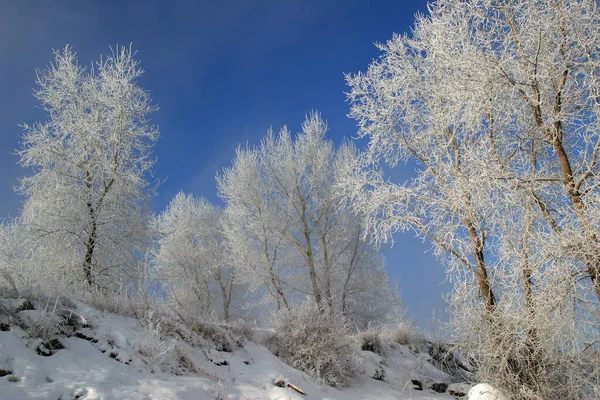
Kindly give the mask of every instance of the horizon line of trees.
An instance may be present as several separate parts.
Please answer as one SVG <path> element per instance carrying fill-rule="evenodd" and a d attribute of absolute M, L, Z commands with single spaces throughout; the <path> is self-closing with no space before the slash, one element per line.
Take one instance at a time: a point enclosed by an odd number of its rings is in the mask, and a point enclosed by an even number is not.
<path fill-rule="evenodd" d="M 136 81 L 143 73 L 130 47 L 116 47 L 109 56 L 101 58 L 91 70 L 81 67 L 70 46 L 55 52 L 55 62 L 38 74 L 36 96 L 49 116 L 46 121 L 25 127 L 20 154 L 22 166 L 32 168 L 32 174 L 22 179 L 18 192 L 26 198 L 19 217 L 1 225 L 0 246 L 3 277 L 14 287 L 68 293 L 99 293 L 106 296 L 133 291 L 152 291 L 181 315 L 209 316 L 214 314 L 226 321 L 250 307 L 289 309 L 309 299 L 346 315 L 359 328 L 402 318 L 402 305 L 399 293 L 388 277 L 382 256 L 364 239 L 361 223 L 335 193 L 340 166 L 355 149 L 346 144 L 337 148 L 325 138 L 327 126 L 317 112 L 308 115 L 299 134 L 293 136 L 285 126 L 277 136 L 270 131 L 257 147 L 239 148 L 231 166 L 217 177 L 219 194 L 226 205 L 220 209 L 203 198 L 179 192 L 160 215 L 150 213 L 149 201 L 158 183 L 153 180 L 151 151 L 159 136 L 158 129 L 149 123 L 149 115 L 157 108 Z"/>

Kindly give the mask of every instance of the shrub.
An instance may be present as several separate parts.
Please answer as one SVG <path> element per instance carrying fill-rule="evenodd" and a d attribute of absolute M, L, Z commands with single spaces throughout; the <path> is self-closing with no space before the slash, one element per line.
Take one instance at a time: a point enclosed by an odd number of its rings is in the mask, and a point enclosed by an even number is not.
<path fill-rule="evenodd" d="M 115 292 L 105 293 L 96 289 L 90 289 L 88 290 L 77 293 L 77 298 L 84 303 L 98 310 L 123 316 L 130 317 L 134 317 L 138 319 L 142 319 L 144 314 L 138 315 L 132 302 L 130 294 L 125 290 Z"/>
<path fill-rule="evenodd" d="M 262 331 L 260 335 L 255 335 L 256 342 L 262 344 L 277 357 L 280 357 L 280 345 L 279 341 L 278 336 L 275 332 L 267 331 Z"/>
<path fill-rule="evenodd" d="M 405 345 L 411 347 L 411 349 L 416 350 L 425 342 L 425 338 L 415 325 L 409 322 L 402 322 L 402 323 L 391 325 L 386 325 L 379 328 L 379 335 L 382 341 L 393 347 L 396 345 Z"/>
<path fill-rule="evenodd" d="M 159 332 L 149 329 L 148 330 L 144 339 L 139 346 L 138 351 L 141 355 L 145 357 L 153 373 L 163 370 L 160 368 L 170 364 L 174 357 L 175 342 L 171 339 L 166 340 L 161 338 Z"/>
<path fill-rule="evenodd" d="M 193 333 L 214 344 L 216 351 L 232 352 L 235 347 L 233 343 L 235 342 L 227 331 L 215 324 L 199 320 L 195 320 L 191 325 L 190 328 Z"/>
<path fill-rule="evenodd" d="M 245 345 L 246 340 L 252 340 L 253 336 L 253 330 L 247 322 L 243 320 L 239 319 L 231 323 L 226 326 L 230 332 L 237 346 L 241 348 Z"/>
<path fill-rule="evenodd" d="M 140 323 L 150 331 L 154 333 L 158 338 L 162 339 L 172 336 L 177 333 L 178 325 L 174 319 L 166 315 L 162 315 L 159 313 L 152 310 L 147 310 L 145 313 L 137 318 Z"/>
<path fill-rule="evenodd" d="M 360 342 L 361 350 L 364 351 L 369 351 L 377 354 L 383 357 L 387 356 L 386 355 L 386 350 L 385 346 L 380 337 L 379 333 L 372 331 L 368 331 L 364 332 L 361 332 L 357 335 Z"/>
<path fill-rule="evenodd" d="M 161 370 L 162 366 L 166 366 L 170 364 L 173 359 L 176 358 L 175 351 L 175 341 L 172 337 L 177 329 L 175 322 L 169 317 L 160 315 L 151 310 L 147 310 L 143 316 L 137 317 L 141 324 L 146 328 L 144 339 L 139 346 L 138 351 L 141 355 L 145 357 L 153 373 Z"/>
<path fill-rule="evenodd" d="M 293 310 L 280 312 L 276 317 L 276 327 L 277 335 L 276 340 L 278 356 L 291 366 L 307 373 L 319 383 L 334 386 L 343 386 L 348 383 L 348 379 L 356 374 L 359 368 L 359 345 L 356 340 L 346 335 L 348 321 L 340 314 L 324 306 L 320 309 L 313 302 L 308 302 Z"/>
<path fill-rule="evenodd" d="M 81 315 L 74 311 L 75 305 L 70 300 L 56 296 L 49 296 L 44 300 L 40 299 L 36 308 L 30 300 L 24 299 L 19 299 L 12 301 L 8 301 L 8 313 L 13 315 L 18 325 L 25 330 L 26 330 L 30 337 L 37 338 L 44 340 L 50 340 L 54 339 L 59 335 L 72 336 L 77 330 L 85 325 L 86 321 Z"/>
<path fill-rule="evenodd" d="M 394 333 L 393 339 L 395 343 L 402 345 L 409 345 L 414 343 L 420 339 L 419 335 L 412 326 L 404 324 L 399 325 Z"/>

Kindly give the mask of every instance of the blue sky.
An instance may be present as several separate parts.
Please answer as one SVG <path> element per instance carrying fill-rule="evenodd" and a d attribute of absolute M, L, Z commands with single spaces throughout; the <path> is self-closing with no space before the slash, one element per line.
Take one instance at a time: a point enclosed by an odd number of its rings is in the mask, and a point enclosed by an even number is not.
<path fill-rule="evenodd" d="M 155 210 L 160 211 L 179 190 L 201 195 L 218 203 L 214 175 L 231 163 L 237 144 L 256 144 L 271 125 L 278 130 L 284 123 L 297 132 L 306 112 L 318 109 L 330 125 L 329 137 L 337 143 L 356 132 L 355 122 L 346 117 L 349 108 L 345 100 L 344 73 L 363 71 L 378 52 L 373 43 L 388 40 L 392 34 L 409 31 L 416 12 L 426 12 L 425 1 L 311 0 L 164 1 L 142 0 L 68 1 L 0 0 L 0 217 L 17 215 L 21 199 L 11 190 L 26 172 L 18 165 L 14 150 L 18 148 L 21 123 L 31 123 L 45 118 L 32 95 L 36 69 L 44 68 L 52 59 L 52 49 L 72 45 L 82 64 L 89 64 L 116 44 L 132 44 L 146 72 L 141 82 L 161 109 L 153 115 L 153 122 L 159 126 L 162 135 L 155 149 L 157 177 L 165 180 L 154 203 Z M 441 292 L 450 290 L 441 268 L 428 250 L 429 246 L 409 233 L 395 235 L 396 245 L 385 253 L 392 278 L 396 279 L 410 312 L 425 329 L 434 309 L 437 313 L 445 307 Z M 410 167 L 400 165 L 399 176 L 411 177 Z"/>

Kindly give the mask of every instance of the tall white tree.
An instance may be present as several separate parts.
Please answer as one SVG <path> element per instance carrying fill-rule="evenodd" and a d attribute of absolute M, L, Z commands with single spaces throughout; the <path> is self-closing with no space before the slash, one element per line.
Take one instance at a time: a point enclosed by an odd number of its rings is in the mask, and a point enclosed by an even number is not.
<path fill-rule="evenodd" d="M 148 179 L 153 163 L 150 152 L 158 136 L 158 130 L 149 124 L 148 115 L 157 108 L 151 104 L 149 94 L 136 82 L 143 73 L 130 48 L 118 47 L 88 70 L 78 64 L 75 53 L 68 47 L 55 53 L 55 62 L 38 74 L 35 95 L 48 115 L 47 120 L 30 126 L 26 125 L 19 154 L 22 166 L 32 168 L 34 174 L 22 179 L 19 190 L 26 198 L 22 212 L 22 220 L 34 243 L 31 249 L 55 276 L 63 275 L 67 282 L 79 286 L 82 282 L 91 288 L 102 288 L 127 277 L 128 267 L 135 263 L 147 244 L 147 204 L 152 192 L 152 184 Z"/>
<path fill-rule="evenodd" d="M 470 272 L 477 283 L 486 311 L 492 312 L 497 302 L 489 276 L 489 268 L 485 252 L 490 210 L 477 201 L 481 198 L 479 164 L 487 162 L 489 153 L 485 137 L 471 133 L 481 125 L 477 120 L 469 120 L 466 111 L 475 107 L 449 84 L 443 83 L 460 81 L 458 74 L 430 58 L 422 41 L 417 40 L 423 25 L 417 24 L 414 39 L 398 35 L 385 45 L 379 45 L 385 55 L 370 65 L 367 73 L 347 77 L 351 89 L 349 96 L 352 106 L 350 115 L 358 120 L 360 136 L 369 138 L 368 147 L 353 164 L 355 169 L 345 174 L 340 186 L 349 197 L 356 211 L 364 216 L 364 223 L 373 240 L 379 243 L 391 240 L 393 233 L 399 230 L 413 229 L 420 235 L 431 240 L 438 256 L 448 261 L 451 269 Z M 414 179 L 403 183 L 396 183 L 386 178 L 380 165 L 386 163 L 391 167 L 409 161 L 416 164 L 417 173 Z M 472 159 L 482 160 L 473 164 Z"/>
<path fill-rule="evenodd" d="M 318 304 L 324 303 L 343 310 L 350 316 L 353 312 L 359 318 L 358 304 L 375 304 L 377 296 L 385 294 L 388 310 L 401 308 L 398 291 L 386 291 L 390 284 L 380 257 L 370 244 L 363 241 L 361 223 L 344 207 L 339 205 L 340 198 L 334 191 L 337 173 L 355 151 L 351 146 L 344 145 L 336 151 L 331 142 L 325 139 L 327 126 L 317 113 L 311 113 L 304 122 L 301 133 L 293 137 L 285 126 L 277 136 L 269 132 L 259 147 L 239 150 L 231 168 L 226 169 L 218 181 L 220 194 L 227 204 L 226 236 L 229 240 L 236 266 L 240 268 L 240 275 L 255 287 L 266 284 L 269 293 L 281 306 L 290 307 L 290 296 L 296 299 L 309 295 Z M 357 301 L 360 295 L 364 301 Z"/>
<path fill-rule="evenodd" d="M 234 293 L 234 273 L 228 262 L 227 250 L 222 225 L 222 211 L 204 199 L 180 192 L 173 199 L 165 211 L 155 219 L 155 228 L 158 236 L 155 258 L 158 276 L 168 293 L 169 298 L 174 302 L 175 306 L 189 313 L 207 315 L 215 310 L 225 320 L 230 319 L 230 310 Z"/>
<path fill-rule="evenodd" d="M 358 212 L 366 216 L 366 225 L 374 240 L 387 241 L 398 230 L 412 229 L 431 240 L 438 255 L 446 262 L 451 279 L 457 282 L 452 304 L 459 326 L 486 360 L 482 367 L 485 378 L 497 383 L 515 398 L 550 398 L 572 392 L 574 387 L 590 389 L 599 372 L 590 360 L 589 344 L 597 342 L 598 276 L 598 151 L 599 137 L 597 84 L 599 41 L 597 26 L 600 18 L 597 1 L 480 0 L 460 1 L 440 0 L 430 5 L 428 16 L 418 16 L 411 35 L 395 36 L 380 48 L 384 54 L 370 65 L 366 73 L 347 76 L 352 115 L 359 123 L 359 136 L 369 138 L 369 148 L 354 162 L 355 168 L 341 186 Z M 386 177 L 382 170 L 405 160 L 418 166 L 413 180 L 399 183 Z M 578 369 L 587 372 L 577 385 L 568 385 L 557 376 L 575 376 Z"/>
<path fill-rule="evenodd" d="M 219 193 L 226 203 L 224 222 L 224 231 L 231 253 L 232 262 L 236 268 L 239 279 L 248 284 L 251 290 L 266 289 L 267 299 L 272 299 L 280 310 L 282 307 L 290 309 L 283 280 L 289 269 L 290 252 L 283 239 L 288 224 L 281 225 L 274 212 L 278 207 L 277 199 L 269 191 L 271 181 L 266 180 L 271 177 L 265 174 L 263 164 L 258 150 L 237 149 L 235 160 L 230 168 L 225 170 L 222 176 L 217 178 Z"/>

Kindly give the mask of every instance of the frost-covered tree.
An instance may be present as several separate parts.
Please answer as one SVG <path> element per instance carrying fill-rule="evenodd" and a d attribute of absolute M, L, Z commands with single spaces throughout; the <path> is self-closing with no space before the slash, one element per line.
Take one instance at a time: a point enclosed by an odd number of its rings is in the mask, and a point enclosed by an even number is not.
<path fill-rule="evenodd" d="M 173 199 L 164 212 L 155 219 L 156 234 L 158 235 L 155 258 L 158 277 L 167 290 L 168 296 L 175 304 L 175 306 L 189 313 L 207 315 L 214 310 L 225 320 L 229 319 L 232 300 L 234 293 L 234 273 L 228 262 L 227 250 L 222 227 L 222 211 L 204 199 L 180 192 Z"/>
<path fill-rule="evenodd" d="M 411 35 L 396 35 L 380 48 L 384 54 L 363 73 L 347 76 L 352 117 L 358 121 L 359 136 L 369 138 L 368 149 L 355 160 L 354 169 L 341 186 L 357 211 L 363 214 L 372 239 L 386 242 L 395 231 L 411 229 L 430 240 L 456 283 L 452 304 L 459 330 L 467 336 L 485 361 L 481 369 L 485 377 L 516 398 L 549 398 L 591 389 L 598 375 L 593 347 L 597 341 L 599 288 L 598 205 L 599 102 L 598 97 L 599 14 L 597 1 L 472 0 L 466 1 L 439 0 L 429 6 L 429 15 L 418 16 Z M 386 177 L 383 170 L 400 162 L 409 162 L 417 167 L 414 178 L 404 183 Z M 581 379 L 577 385 L 567 379 Z"/>
<path fill-rule="evenodd" d="M 389 241 L 393 233 L 399 230 L 412 229 L 433 242 L 436 254 L 448 261 L 452 269 L 469 271 L 476 280 L 486 310 L 492 312 L 497 301 L 492 287 L 485 253 L 487 222 L 490 211 L 478 204 L 479 188 L 474 182 L 479 176 L 478 165 L 466 161 L 474 157 L 483 158 L 487 155 L 485 136 L 472 134 L 477 122 L 466 120 L 461 110 L 467 111 L 472 105 L 452 87 L 446 87 L 438 82 L 459 81 L 460 77 L 429 57 L 418 40 L 421 25 L 417 25 L 414 39 L 398 35 L 385 45 L 379 45 L 385 55 L 370 65 L 367 73 L 347 76 L 350 87 L 349 98 L 352 104 L 350 115 L 358 120 L 360 137 L 369 137 L 368 147 L 354 163 L 347 163 L 355 169 L 344 175 L 340 186 L 350 198 L 355 210 L 363 215 L 365 225 L 373 240 L 379 243 Z M 417 173 L 415 179 L 402 183 L 396 183 L 386 178 L 380 166 L 383 162 L 394 168 L 400 161 L 416 163 Z"/>
<path fill-rule="evenodd" d="M 147 180 L 153 164 L 150 151 L 158 136 L 158 130 L 149 124 L 148 115 L 156 109 L 151 103 L 149 94 L 136 83 L 142 72 L 130 48 L 118 47 L 88 70 L 80 65 L 71 47 L 55 52 L 55 61 L 43 71 L 38 72 L 35 96 L 48 116 L 46 121 L 26 126 L 19 152 L 21 165 L 32 168 L 33 174 L 22 179 L 19 191 L 26 197 L 21 218 L 31 240 L 31 251 L 52 277 L 60 276 L 63 283 L 78 286 L 83 283 L 90 288 L 105 288 L 126 279 L 129 267 L 134 265 L 147 244 L 147 204 L 152 191 L 151 181 Z"/>
<path fill-rule="evenodd" d="M 278 309 L 290 307 L 282 279 L 286 274 L 286 264 L 291 257 L 290 253 L 283 239 L 287 225 L 280 225 L 273 212 L 279 205 L 269 191 L 270 182 L 263 172 L 263 166 L 257 150 L 239 148 L 233 165 L 218 178 L 219 194 L 227 204 L 224 217 L 224 231 L 231 253 L 232 262 L 236 268 L 238 278 L 249 285 L 251 290 L 265 289 L 268 298 L 275 302 Z"/>
<path fill-rule="evenodd" d="M 597 158 L 600 147 L 598 77 L 600 36 L 596 28 L 600 15 L 597 2 L 592 0 L 539 2 L 521 0 L 499 2 L 477 2 L 455 5 L 450 2 L 440 2 L 434 10 L 431 24 L 438 43 L 435 58 L 446 65 L 453 64 L 455 70 L 466 74 L 463 94 L 472 99 L 488 96 L 488 115 L 471 116 L 483 120 L 494 137 L 490 142 L 490 149 L 497 158 L 497 168 L 488 169 L 485 179 L 513 181 L 529 188 L 529 199 L 556 235 L 561 236 L 568 230 L 572 240 L 568 251 L 582 266 L 581 274 L 588 278 L 600 299 L 600 250 L 598 246 L 598 175 Z"/>
<path fill-rule="evenodd" d="M 5 286 L 18 291 L 23 288 L 27 288 L 31 287 L 32 276 L 34 271 L 25 268 L 27 255 L 22 253 L 26 247 L 22 244 L 26 237 L 22 234 L 23 228 L 15 219 L 14 221 L 3 221 L 0 225 L 0 281 Z"/>
<path fill-rule="evenodd" d="M 389 290 L 389 281 L 380 257 L 370 244 L 362 240 L 362 227 L 359 220 L 346 208 L 339 206 L 339 197 L 334 190 L 338 172 L 356 150 L 346 144 L 336 151 L 331 142 L 325 139 L 326 125 L 316 112 L 307 117 L 302 126 L 302 132 L 293 137 L 285 126 L 277 136 L 270 131 L 257 148 L 239 149 L 232 167 L 226 170 L 218 180 L 220 194 L 227 204 L 225 232 L 240 276 L 254 288 L 264 285 L 279 307 L 290 308 L 291 296 L 297 299 L 308 295 L 318 304 L 327 303 L 329 307 L 340 308 L 349 315 L 355 312 L 358 320 L 359 308 L 368 320 L 368 311 L 361 306 L 368 304 L 374 309 L 376 304 L 384 304 L 388 309 L 400 309 L 398 291 Z M 376 298 L 385 294 L 385 300 Z"/>

